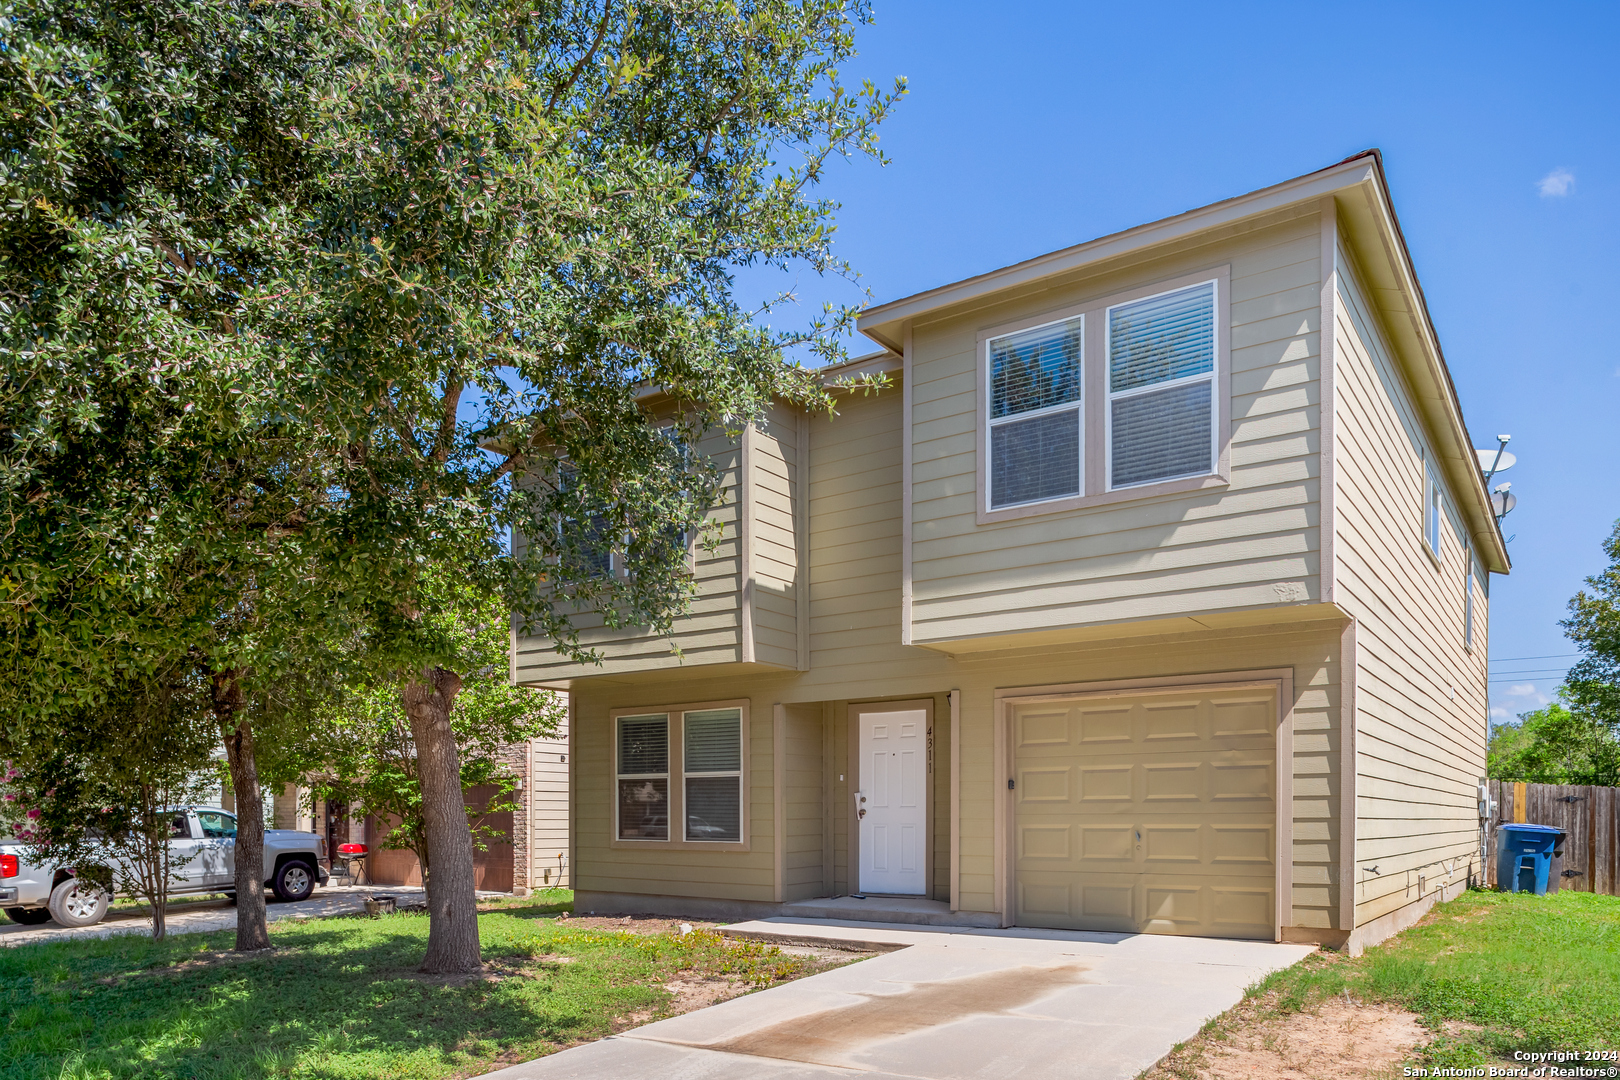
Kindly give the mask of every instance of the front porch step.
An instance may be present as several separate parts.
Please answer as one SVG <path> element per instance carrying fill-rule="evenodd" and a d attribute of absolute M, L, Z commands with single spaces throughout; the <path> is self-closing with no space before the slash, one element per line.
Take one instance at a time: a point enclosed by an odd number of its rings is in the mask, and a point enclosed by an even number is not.
<path fill-rule="evenodd" d="M 858 922 L 903 924 L 948 927 L 995 927 L 1001 924 L 995 913 L 952 911 L 946 902 L 917 897 L 870 896 L 863 899 L 847 896 L 818 898 L 782 904 L 778 911 L 778 917 L 796 919 L 826 919 Z"/>

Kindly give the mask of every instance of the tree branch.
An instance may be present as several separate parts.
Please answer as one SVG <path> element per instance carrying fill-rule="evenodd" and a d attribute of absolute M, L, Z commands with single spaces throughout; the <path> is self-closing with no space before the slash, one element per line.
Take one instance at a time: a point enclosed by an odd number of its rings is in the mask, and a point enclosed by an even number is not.
<path fill-rule="evenodd" d="M 557 104 L 573 87 L 589 62 L 594 58 L 604 39 L 612 11 L 612 0 L 607 0 L 601 19 L 598 24 L 594 39 L 587 51 L 574 66 L 564 84 L 555 90 L 548 101 L 544 111 L 548 116 Z"/>
<path fill-rule="evenodd" d="M 452 376 L 447 379 L 439 428 L 434 442 L 433 459 L 442 465 L 448 458 L 454 437 L 459 400 L 464 388 L 464 383 Z"/>

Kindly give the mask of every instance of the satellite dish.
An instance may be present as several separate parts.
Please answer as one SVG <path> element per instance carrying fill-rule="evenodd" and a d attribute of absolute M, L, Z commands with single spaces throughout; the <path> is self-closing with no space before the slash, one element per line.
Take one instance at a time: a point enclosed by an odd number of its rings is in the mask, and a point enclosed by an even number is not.
<path fill-rule="evenodd" d="M 1516 462 L 1516 456 L 1504 449 L 1489 448 L 1485 449 L 1477 449 L 1476 453 L 1481 471 L 1490 474 L 1505 471 L 1513 466 Z"/>
<path fill-rule="evenodd" d="M 1516 507 L 1516 497 L 1511 491 L 1500 490 L 1492 494 L 1491 499 L 1495 515 L 1499 520 Z"/>

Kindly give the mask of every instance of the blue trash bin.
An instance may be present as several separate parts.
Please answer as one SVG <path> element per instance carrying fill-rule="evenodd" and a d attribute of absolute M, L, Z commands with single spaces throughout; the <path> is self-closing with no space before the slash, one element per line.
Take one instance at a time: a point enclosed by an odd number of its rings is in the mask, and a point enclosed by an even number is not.
<path fill-rule="evenodd" d="M 1505 891 L 1547 895 L 1554 851 L 1562 846 L 1565 834 L 1560 828 L 1542 825 L 1503 823 L 1498 826 L 1496 850 L 1497 885 Z"/>

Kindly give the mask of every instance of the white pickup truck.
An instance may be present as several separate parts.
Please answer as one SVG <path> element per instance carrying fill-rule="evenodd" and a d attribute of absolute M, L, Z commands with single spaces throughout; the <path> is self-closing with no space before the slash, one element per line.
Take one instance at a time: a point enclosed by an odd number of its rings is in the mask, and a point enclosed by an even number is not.
<path fill-rule="evenodd" d="M 0 910 L 14 922 L 35 926 L 52 919 L 62 926 L 79 927 L 97 923 L 104 917 L 113 898 L 104 890 L 81 884 L 72 867 L 42 866 L 31 861 L 26 847 L 16 840 L 0 840 Z M 174 855 L 185 861 L 176 870 L 170 895 L 221 893 L 234 898 L 236 817 L 220 807 L 199 806 L 174 809 L 170 844 Z M 264 835 L 264 881 L 283 902 L 307 899 L 317 883 L 327 885 L 330 874 L 322 865 L 327 859 L 326 840 L 312 833 L 267 828 Z"/>

